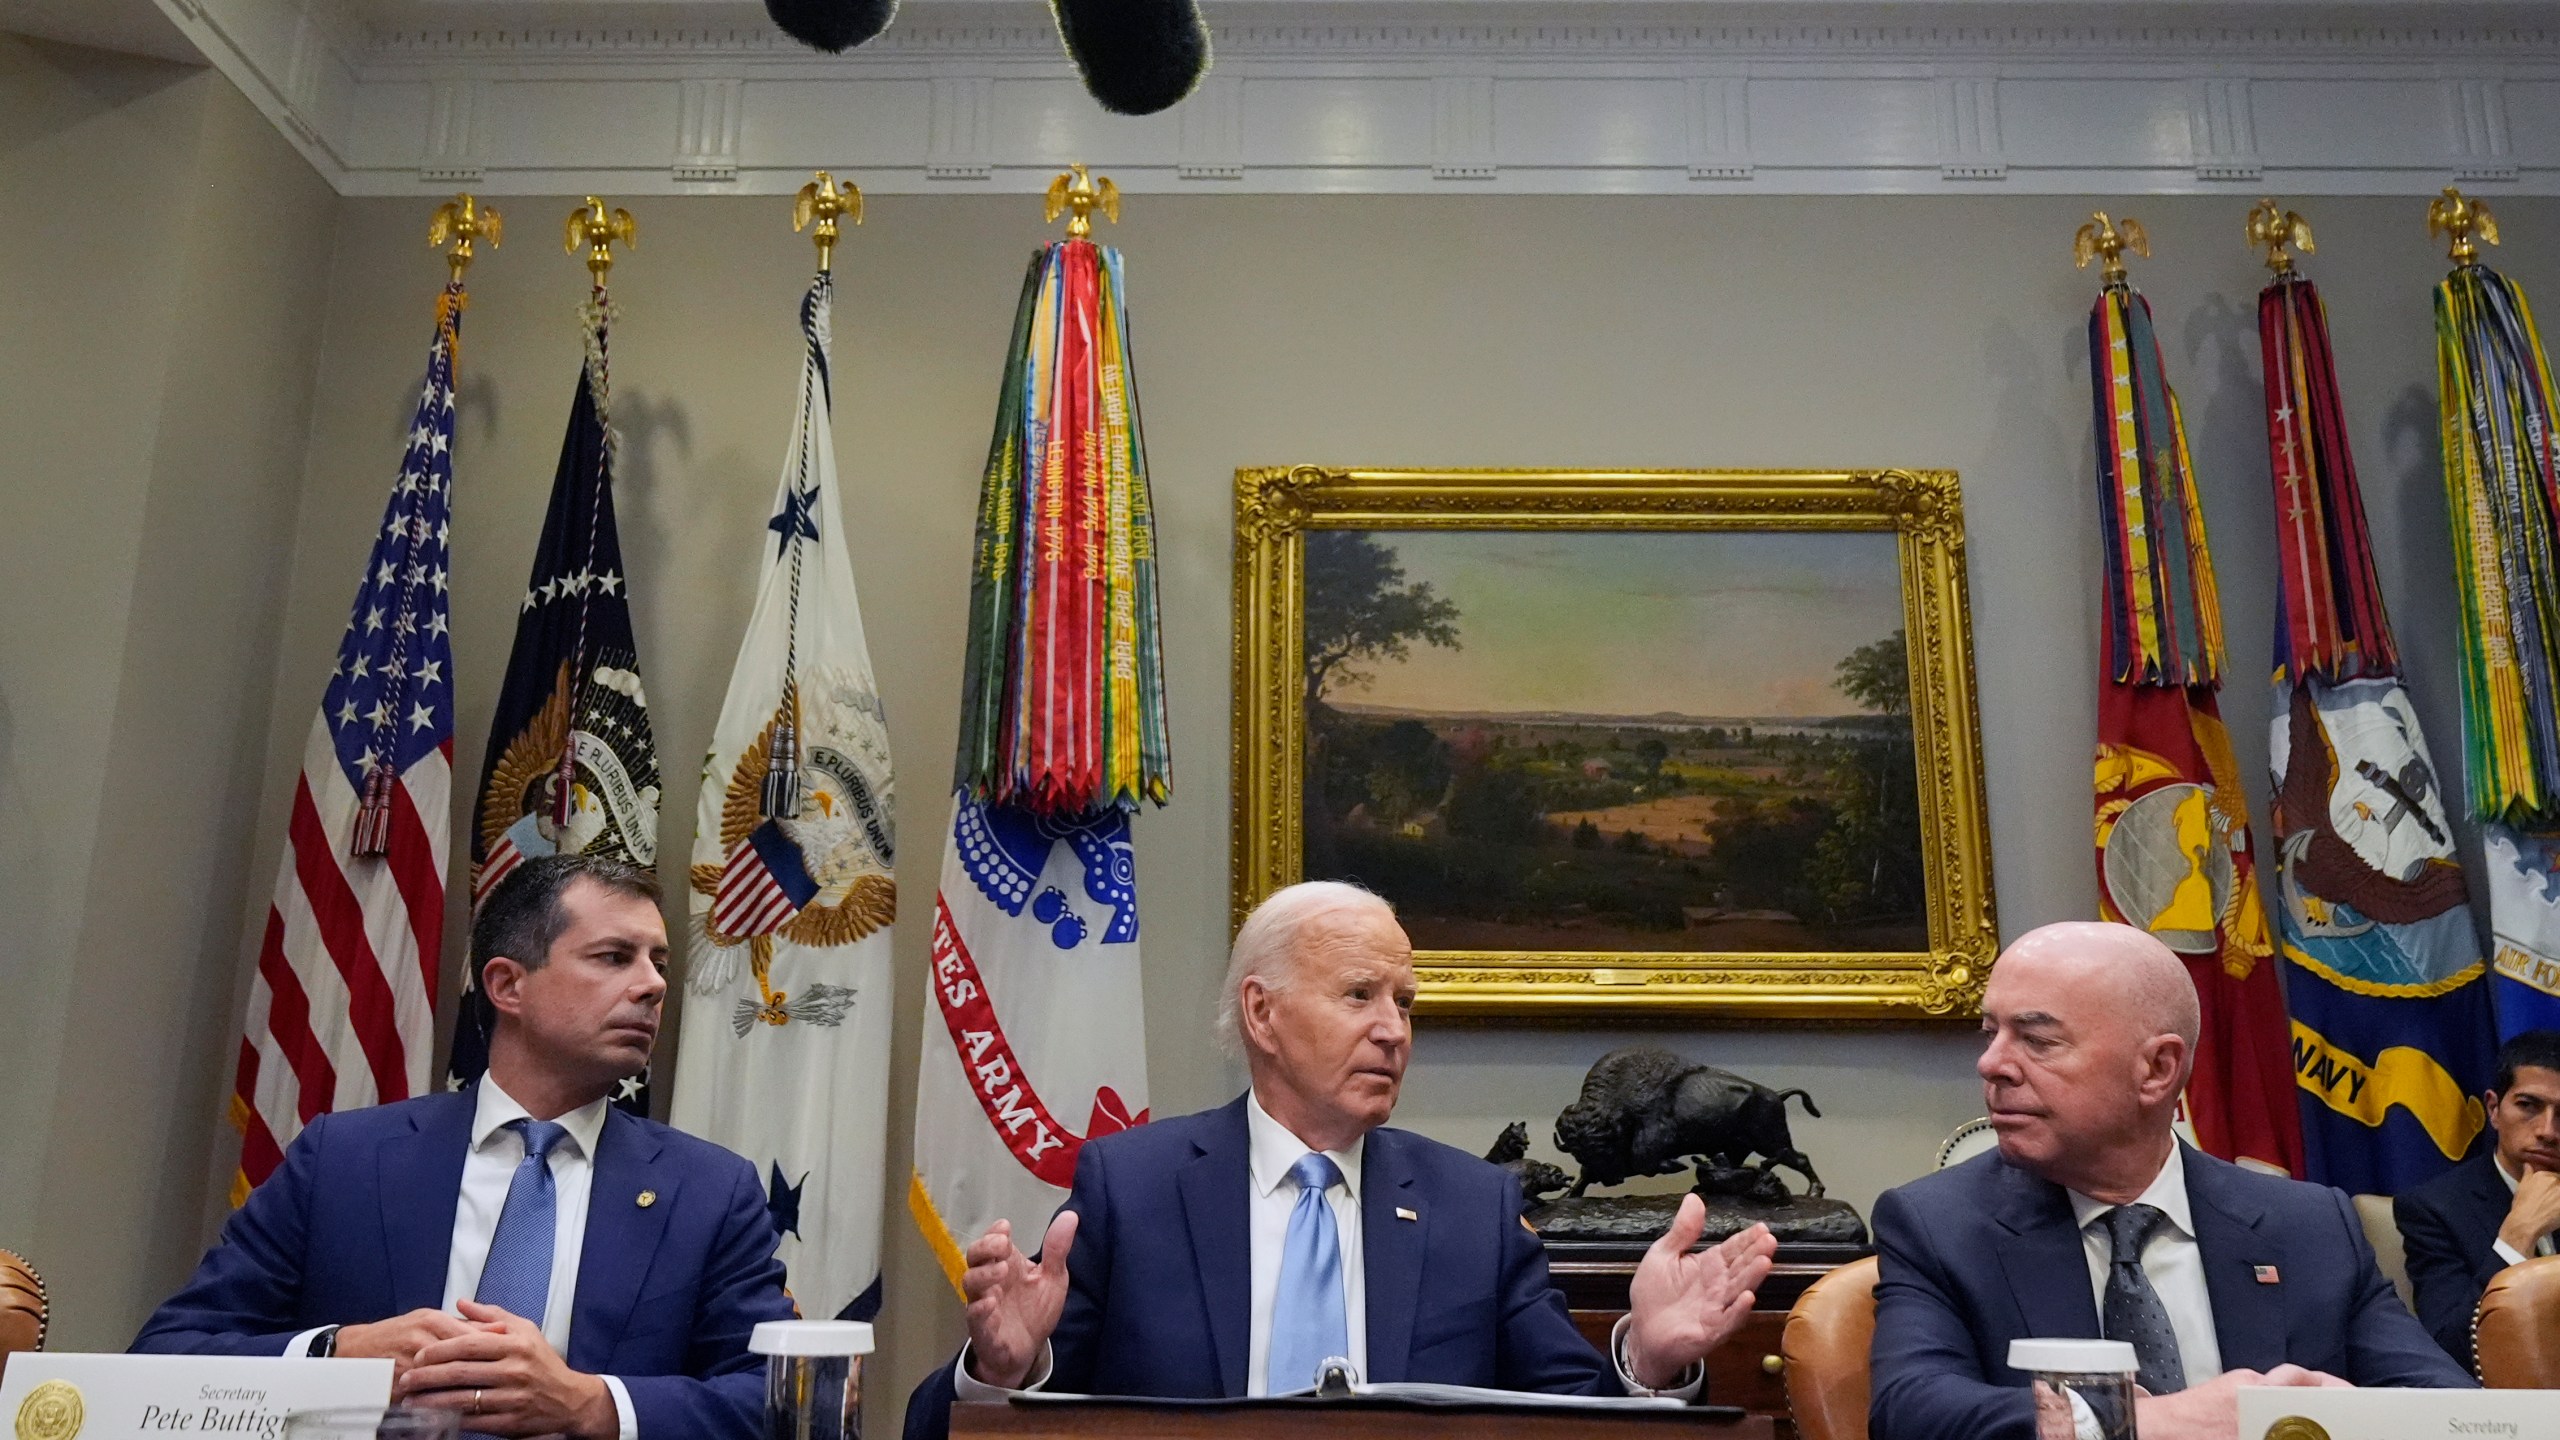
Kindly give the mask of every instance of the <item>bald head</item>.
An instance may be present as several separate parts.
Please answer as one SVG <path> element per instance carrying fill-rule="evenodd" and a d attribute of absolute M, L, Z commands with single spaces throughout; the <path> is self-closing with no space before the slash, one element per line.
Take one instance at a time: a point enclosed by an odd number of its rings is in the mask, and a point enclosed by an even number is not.
<path fill-rule="evenodd" d="M 2167 1156 L 2176 1106 L 2193 1066 L 2200 1026 L 2199 1001 L 2183 962 L 2154 936 L 2128 925 L 2068 921 L 2042 927 L 2020 938 L 1997 959 L 1986 987 L 1983 1010 L 1984 1051 L 1977 1067 L 2002 1153 L 2012 1164 L 2084 1194 L 2120 1204 L 2144 1190 Z"/>
<path fill-rule="evenodd" d="M 2014 968 L 2039 969 L 2068 985 L 2075 993 L 2095 999 L 2137 1039 L 2172 1033 L 2184 1042 L 2191 1060 L 2200 1031 L 2200 1003 L 2191 978 L 2179 957 L 2152 934 L 2127 924 L 2093 921 L 2068 921 L 2044 925 L 2020 937 L 1995 961 L 1994 976 Z"/>

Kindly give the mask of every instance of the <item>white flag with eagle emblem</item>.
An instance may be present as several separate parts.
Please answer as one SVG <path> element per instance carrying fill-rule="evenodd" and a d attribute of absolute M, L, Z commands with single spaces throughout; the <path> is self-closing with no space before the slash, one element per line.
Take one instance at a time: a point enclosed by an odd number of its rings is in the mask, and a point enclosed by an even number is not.
<path fill-rule="evenodd" d="M 888 739 L 857 600 L 832 447 L 828 367 L 831 279 L 820 272 L 801 306 L 806 349 L 794 431 L 765 540 L 759 592 L 706 761 L 691 868 L 687 1019 L 676 1064 L 672 1123 L 745 1155 L 764 1177 L 792 1292 L 806 1315 L 871 1320 L 877 1309 L 892 994 L 893 798 Z"/>

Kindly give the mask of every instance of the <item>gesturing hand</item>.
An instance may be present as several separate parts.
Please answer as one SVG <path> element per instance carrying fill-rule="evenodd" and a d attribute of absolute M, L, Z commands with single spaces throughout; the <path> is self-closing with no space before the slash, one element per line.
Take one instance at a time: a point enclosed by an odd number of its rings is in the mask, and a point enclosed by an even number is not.
<path fill-rule="evenodd" d="M 468 1333 L 429 1344 L 395 1388 L 396 1398 L 422 1406 L 462 1412 L 466 1430 L 504 1436 L 562 1435 L 609 1440 L 619 1434 L 619 1417 L 612 1396 L 600 1377 L 572 1370 L 531 1322 L 494 1306 L 460 1300 L 464 1320 L 474 1322 Z"/>
<path fill-rule="evenodd" d="M 1080 1219 L 1073 1211 L 1062 1211 L 1051 1221 L 1042 1244 L 1042 1258 L 1036 1265 L 1015 1246 L 1009 1221 L 999 1220 L 965 1250 L 964 1288 L 971 1371 L 978 1380 L 1004 1389 L 1018 1388 L 1028 1376 L 1060 1318 L 1068 1288 L 1067 1259 Z"/>
<path fill-rule="evenodd" d="M 1635 1382 L 1650 1389 L 1666 1388 L 1737 1329 L 1753 1309 L 1756 1288 L 1770 1272 L 1777 1244 L 1765 1225 L 1756 1224 L 1703 1252 L 1689 1253 L 1704 1231 L 1705 1205 L 1695 1193 L 1685 1196 L 1669 1229 L 1651 1245 L 1632 1279 L 1628 1359 Z"/>

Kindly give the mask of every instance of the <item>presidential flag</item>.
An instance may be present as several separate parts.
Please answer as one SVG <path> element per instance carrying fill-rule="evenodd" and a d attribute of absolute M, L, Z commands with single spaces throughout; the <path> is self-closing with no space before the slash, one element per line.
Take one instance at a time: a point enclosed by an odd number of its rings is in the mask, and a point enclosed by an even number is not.
<path fill-rule="evenodd" d="M 453 714 L 448 600 L 449 514 L 455 407 L 453 381 L 464 292 L 458 269 L 438 301 L 426 373 L 402 460 L 304 756 L 292 803 L 286 847 L 253 978 L 229 1115 L 244 1139 L 230 1198 L 236 1206 L 274 1171 L 301 1128 L 322 1113 L 409 1098 L 427 1086 L 444 909 Z"/>
<path fill-rule="evenodd" d="M 2102 214 L 2080 234 L 2082 260 L 2104 254 L 2108 277 L 2089 321 L 2104 559 L 2104 657 L 2095 766 L 2095 835 L 2102 918 L 2142 927 L 2180 955 L 2201 997 L 2202 1029 L 2185 1105 L 2198 1142 L 2208 1153 L 2279 1172 L 2300 1173 L 2301 1147 L 2283 1005 L 2254 871 L 2245 791 L 2217 705 L 2223 648 L 2218 598 L 2178 404 L 2166 382 L 2147 301 L 2129 286 L 2118 256 L 2124 247 L 2148 253 L 2138 224 L 2111 225 Z"/>
<path fill-rule="evenodd" d="M 821 270 L 799 307 L 803 352 L 793 429 L 760 552 L 757 600 L 736 660 L 704 770 L 690 874 L 689 1023 L 677 1058 L 672 1123 L 748 1157 L 763 1178 L 793 1293 L 807 1314 L 869 1321 L 877 1312 L 893 993 L 895 800 L 885 715 L 870 661 L 847 541 L 848 510 L 838 483 L 830 417 L 831 277 Z"/>
<path fill-rule="evenodd" d="M 2320 294 L 2282 253 L 2281 241 L 2309 244 L 2308 226 L 2267 201 L 2250 223 L 2280 270 L 2258 300 L 2279 561 L 2274 687 L 2270 740 L 2278 918 L 2308 1179 L 2356 1193 L 2399 1194 L 2464 1158 L 2486 1122 L 2479 1096 L 2493 1078 L 2493 1027 L 2489 989 L 2437 770 L 2405 685 L 2372 554 Z"/>
<path fill-rule="evenodd" d="M 1116 191 L 1078 170 L 1051 187 L 1050 214 L 1075 209 L 1069 236 L 1033 256 L 1020 297 L 980 499 L 956 789 L 936 901 L 909 1208 L 956 1289 L 963 1246 L 999 1218 L 1031 1249 L 1066 1190 L 1082 1143 L 1148 1118 L 1132 810 L 1167 798 L 1169 761 L 1156 596 L 1153 522 L 1135 386 L 1130 374 L 1125 267 L 1118 251 L 1087 239 L 1093 208 L 1116 216 Z"/>
<path fill-rule="evenodd" d="M 639 667 L 613 497 L 617 447 L 610 426 L 608 345 L 612 306 L 601 284 L 580 312 L 585 353 L 482 769 L 471 836 L 474 908 L 525 858 L 555 853 L 594 853 L 652 869 L 657 860 L 660 781 L 646 693 Z M 450 1053 L 448 1084 L 458 1090 L 485 1071 L 491 1017 L 475 975 L 467 976 Z M 627 1078 L 614 1095 L 618 1104 L 645 1115 L 647 1076 Z"/>
<path fill-rule="evenodd" d="M 2456 268 L 2436 289 L 2441 443 L 2461 602 L 2460 650 L 2470 810 L 2484 837 L 2500 1033 L 2560 1026 L 2560 670 L 2560 435 L 2560 396 L 2523 291 L 2478 259 L 2477 243 L 2499 237 L 2486 207 L 2450 189 L 2430 207 L 2430 229 L 2452 233 Z"/>

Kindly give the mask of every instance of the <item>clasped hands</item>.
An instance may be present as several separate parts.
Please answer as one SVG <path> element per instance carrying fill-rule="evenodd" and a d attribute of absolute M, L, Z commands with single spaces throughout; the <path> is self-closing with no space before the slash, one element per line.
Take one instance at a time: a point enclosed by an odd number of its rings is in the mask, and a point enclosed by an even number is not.
<path fill-rule="evenodd" d="M 1776 1244 L 1765 1226 L 1755 1225 L 1708 1249 L 1690 1254 L 1704 1229 L 1704 1204 L 1693 1194 L 1685 1198 L 1670 1228 L 1649 1249 L 1633 1278 L 1627 1360 L 1633 1379 L 1645 1388 L 1664 1389 L 1737 1329 L 1753 1308 L 1756 1288 L 1772 1267 Z M 1009 1222 L 1000 1220 L 965 1250 L 963 1284 L 969 1340 L 969 1368 L 975 1379 L 1000 1388 L 1018 1388 L 1028 1379 L 1062 1313 L 1068 1287 L 1068 1258 L 1080 1218 L 1064 1210 L 1053 1219 L 1042 1241 L 1040 1261 L 1033 1263 L 1014 1243 Z"/>
<path fill-rule="evenodd" d="M 467 1430 L 505 1436 L 563 1434 L 587 1440 L 615 1440 L 620 1421 L 611 1393 L 600 1377 L 572 1370 L 533 1323 L 494 1306 L 463 1299 L 459 1314 L 424 1308 L 372 1324 L 342 1326 L 334 1353 L 344 1358 L 389 1358 L 394 1364 L 393 1399 L 403 1404 L 462 1412 Z"/>

